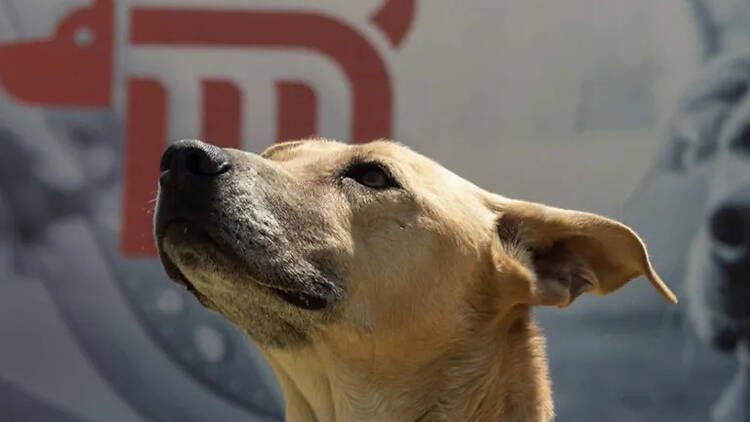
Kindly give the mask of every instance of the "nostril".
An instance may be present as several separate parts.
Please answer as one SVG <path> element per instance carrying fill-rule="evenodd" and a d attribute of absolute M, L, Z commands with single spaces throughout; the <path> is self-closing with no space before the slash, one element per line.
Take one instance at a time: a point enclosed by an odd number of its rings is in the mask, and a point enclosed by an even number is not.
<path fill-rule="evenodd" d="M 201 155 L 198 152 L 192 151 L 185 155 L 184 160 L 184 165 L 186 170 L 191 173 L 196 174 L 206 174 L 205 169 L 206 165 L 201 163 L 202 159 Z"/>
<path fill-rule="evenodd" d="M 713 335 L 711 339 L 711 342 L 715 348 L 722 352 L 728 353 L 734 350 L 737 346 L 739 340 L 737 333 L 729 329 L 724 329 Z"/>
<path fill-rule="evenodd" d="M 724 207 L 715 212 L 710 221 L 710 228 L 711 234 L 714 240 L 727 246 L 736 247 L 743 246 L 745 239 L 744 216 L 741 210 L 734 207 Z"/>
<path fill-rule="evenodd" d="M 188 157 L 194 161 L 195 168 L 193 169 L 188 168 L 188 170 L 203 175 L 218 175 L 228 171 L 231 167 L 229 156 L 221 148 L 207 144 L 203 144 L 204 148 L 200 149 L 197 158 Z M 190 165 L 188 162 L 186 165 Z"/>
<path fill-rule="evenodd" d="M 210 176 L 214 176 L 227 172 L 231 167 L 231 161 L 229 155 L 222 149 L 216 146 L 193 140 L 185 140 L 177 142 L 169 147 L 164 153 L 161 159 L 160 168 L 163 173 L 168 170 L 183 171 L 195 175 Z"/>

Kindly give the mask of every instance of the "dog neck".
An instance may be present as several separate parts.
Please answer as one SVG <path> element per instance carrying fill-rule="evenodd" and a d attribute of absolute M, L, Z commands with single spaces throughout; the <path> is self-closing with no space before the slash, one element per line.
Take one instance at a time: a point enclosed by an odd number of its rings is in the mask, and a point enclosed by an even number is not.
<path fill-rule="evenodd" d="M 275 351 L 266 355 L 280 382 L 285 396 L 286 420 L 292 422 L 325 421 L 366 421 L 377 420 L 410 421 L 502 421 L 541 422 L 553 419 L 553 409 L 543 339 L 532 321 L 529 308 L 524 306 L 515 308 L 441 351 L 435 356 L 419 362 L 409 361 L 409 353 L 404 352 L 384 359 L 373 346 L 372 359 L 362 360 L 344 358 L 340 344 L 329 344 L 324 338 L 302 349 Z"/>

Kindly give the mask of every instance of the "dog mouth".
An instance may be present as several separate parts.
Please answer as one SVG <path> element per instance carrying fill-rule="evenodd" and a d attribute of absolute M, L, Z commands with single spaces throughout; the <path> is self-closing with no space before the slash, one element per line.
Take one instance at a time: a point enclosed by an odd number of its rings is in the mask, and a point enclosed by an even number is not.
<path fill-rule="evenodd" d="M 288 303 L 299 308 L 312 311 L 323 309 L 327 307 L 328 301 L 324 298 L 301 292 L 287 291 L 276 288 L 266 287 L 268 289 L 283 300 Z"/>
<path fill-rule="evenodd" d="M 200 236 L 206 239 L 206 243 L 222 254 L 232 257 L 233 253 L 225 250 L 207 231 L 198 229 L 187 218 L 176 218 L 161 226 L 157 232 L 157 239 L 159 255 L 162 265 L 168 277 L 177 284 L 185 287 L 187 291 L 194 295 L 200 303 L 207 307 L 213 307 L 210 298 L 198 289 L 195 285 L 185 274 L 164 247 L 165 238 L 170 228 L 181 225 L 193 232 L 200 232 Z M 305 310 L 314 311 L 322 310 L 328 306 L 328 299 L 301 291 L 281 288 L 258 281 L 251 276 L 255 285 L 270 292 L 289 305 Z"/>

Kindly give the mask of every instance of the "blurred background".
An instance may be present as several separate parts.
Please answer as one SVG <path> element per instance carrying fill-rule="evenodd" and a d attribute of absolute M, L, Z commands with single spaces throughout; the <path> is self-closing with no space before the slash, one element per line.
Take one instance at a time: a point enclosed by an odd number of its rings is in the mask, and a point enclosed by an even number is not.
<path fill-rule="evenodd" d="M 746 0 L 486 0 L 472 2 L 403 0 L 321 1 L 159 0 L 148 1 L 0 0 L 0 421 L 282 421 L 282 398 L 272 374 L 249 341 L 221 318 L 202 309 L 193 297 L 169 282 L 157 262 L 150 232 L 160 153 L 170 141 L 190 137 L 258 152 L 276 141 L 319 135 L 352 142 L 391 137 L 433 158 L 480 186 L 507 196 L 600 213 L 628 222 L 645 237 L 658 270 L 681 297 L 679 306 L 669 306 L 641 279 L 609 298 L 583 297 L 570 310 L 541 309 L 536 313 L 546 334 L 559 421 L 750 421 L 750 256 L 750 1 Z"/>

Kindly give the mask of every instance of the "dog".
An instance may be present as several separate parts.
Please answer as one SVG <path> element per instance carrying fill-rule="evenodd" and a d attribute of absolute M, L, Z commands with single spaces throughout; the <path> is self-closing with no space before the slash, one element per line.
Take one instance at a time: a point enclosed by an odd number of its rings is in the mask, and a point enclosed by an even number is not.
<path fill-rule="evenodd" d="M 485 191 L 405 146 L 386 140 L 353 146 L 320 138 L 276 144 L 259 155 L 217 147 L 195 140 L 182 140 L 167 148 L 162 158 L 154 228 L 160 259 L 169 277 L 192 292 L 203 305 L 219 313 L 245 332 L 259 347 L 279 379 L 285 398 L 287 421 L 551 421 L 554 412 L 543 337 L 531 318 L 532 306 L 567 306 L 585 291 L 605 296 L 642 274 L 670 303 L 678 300 L 652 268 L 644 244 L 628 226 L 601 216 L 515 200 Z"/>
<path fill-rule="evenodd" d="M 647 176 L 633 195 L 628 206 L 628 221 L 648 235 L 649 243 L 660 259 L 656 262 L 658 268 L 676 279 L 682 279 L 687 298 L 687 316 L 698 337 L 724 352 L 733 352 L 738 344 L 750 340 L 750 285 L 746 282 L 750 271 L 750 164 L 747 157 L 750 150 L 750 52 L 742 51 L 719 56 L 704 67 L 678 106 L 671 120 L 667 139 Z"/>
<path fill-rule="evenodd" d="M 750 288 L 747 281 L 750 270 L 750 163 L 747 158 L 750 147 L 750 76 L 750 50 L 737 50 L 719 55 L 705 65 L 672 116 L 667 139 L 647 176 L 633 195 L 628 206 L 628 220 L 645 233 L 658 257 L 657 268 L 670 274 L 671 278 L 680 280 L 687 297 L 687 321 L 699 338 L 721 352 L 737 354 L 738 364 L 734 377 L 712 409 L 712 421 L 747 421 L 750 414 L 749 389 L 746 381 L 750 372 L 748 345 L 750 338 Z M 728 373 L 719 370 L 713 365 L 717 377 L 728 377 Z M 702 362 L 709 360 L 704 354 Z"/>

